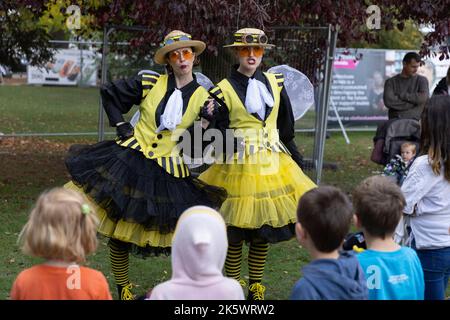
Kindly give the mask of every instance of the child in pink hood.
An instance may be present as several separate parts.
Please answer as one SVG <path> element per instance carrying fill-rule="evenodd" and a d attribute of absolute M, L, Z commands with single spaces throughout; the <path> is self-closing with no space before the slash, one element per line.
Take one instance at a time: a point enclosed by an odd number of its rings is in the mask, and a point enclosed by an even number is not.
<path fill-rule="evenodd" d="M 172 243 L 172 279 L 156 286 L 151 292 L 149 300 L 244 300 L 244 295 L 241 285 L 235 280 L 223 276 L 222 271 L 224 265 L 228 244 L 224 220 L 218 212 L 205 206 L 195 206 L 186 210 L 180 217 L 175 230 Z"/>

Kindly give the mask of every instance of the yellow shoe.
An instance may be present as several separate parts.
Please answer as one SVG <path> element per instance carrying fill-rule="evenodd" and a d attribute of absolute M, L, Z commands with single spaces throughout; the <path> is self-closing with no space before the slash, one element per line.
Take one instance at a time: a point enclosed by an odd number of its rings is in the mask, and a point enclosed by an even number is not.
<path fill-rule="evenodd" d="M 132 293 L 131 288 L 132 290 L 132 284 L 130 283 L 125 286 L 122 286 L 118 285 L 119 296 L 120 300 L 134 300 L 135 297 L 134 296 Z"/>
<path fill-rule="evenodd" d="M 354 245 L 352 249 L 357 253 L 360 253 L 365 251 L 365 249 L 363 248 L 361 248 L 356 245 Z"/>
<path fill-rule="evenodd" d="M 266 288 L 261 283 L 255 282 L 249 286 L 249 290 L 247 298 L 247 300 L 264 300 L 264 295 Z"/>
<path fill-rule="evenodd" d="M 243 279 L 241 279 L 238 281 L 242 288 L 246 288 L 247 286 L 247 284 L 245 280 Z"/>

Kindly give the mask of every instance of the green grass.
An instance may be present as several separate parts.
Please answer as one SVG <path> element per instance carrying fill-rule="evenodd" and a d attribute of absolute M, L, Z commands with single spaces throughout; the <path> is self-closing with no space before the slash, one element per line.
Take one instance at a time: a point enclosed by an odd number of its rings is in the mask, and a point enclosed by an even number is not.
<path fill-rule="evenodd" d="M 93 133 L 97 132 L 98 123 L 99 103 L 100 96 L 98 88 L 59 87 L 37 86 L 0 86 L 0 114 L 2 114 L 2 125 L 0 129 L 4 134 L 41 133 L 84 133 L 88 132 Z M 310 111 L 302 119 L 296 123 L 296 127 L 300 129 L 310 129 L 314 127 L 314 123 L 315 111 Z M 130 119 L 137 109 L 135 106 L 124 118 Z M 106 130 L 112 131 L 108 124 L 106 114 L 104 124 Z"/>
<path fill-rule="evenodd" d="M 98 89 L 92 88 L 80 88 L 60 87 L 56 89 L 53 87 L 29 86 L 2 86 L 0 89 L 0 112 L 5 120 L 6 126 L 3 126 L 1 130 L 5 133 L 54 132 L 85 132 L 90 131 L 95 132 L 97 127 L 99 103 L 99 96 Z"/>
<path fill-rule="evenodd" d="M 6 155 L 4 164 L 0 169 L 0 239 L 3 249 L 0 254 L 0 299 L 7 299 L 12 283 L 19 272 L 40 260 L 28 257 L 21 253 L 16 243 L 18 234 L 26 220 L 31 207 L 39 193 L 47 188 L 64 184 L 68 179 L 63 162 L 64 152 L 70 144 L 78 141 L 72 138 L 69 142 L 64 139 L 35 139 L 15 140 L 12 146 L 6 147 L 0 144 L 0 153 Z M 351 135 L 352 145 L 346 145 L 344 139 L 335 132 L 326 142 L 325 160 L 337 162 L 338 171 L 324 170 L 323 175 L 323 183 L 341 186 L 345 191 L 350 192 L 356 183 L 376 169 L 374 165 L 362 166 L 358 165 L 369 157 L 368 144 L 371 138 L 370 134 L 355 133 Z M 308 254 L 293 240 L 286 242 L 272 245 L 269 253 L 264 280 L 267 288 L 266 298 L 270 299 L 287 299 L 295 282 L 300 276 L 300 268 L 309 261 Z M 141 294 L 158 283 L 169 279 L 171 273 L 170 258 L 166 257 L 151 258 L 144 260 L 132 257 L 130 265 L 130 279 L 137 284 L 136 293 Z M 101 239 L 99 247 L 95 255 L 89 257 L 88 265 L 102 271 L 108 279 L 114 297 L 118 297 L 108 261 L 108 251 L 105 239 Z M 296 140 L 301 147 L 311 142 L 311 137 L 299 135 Z M 246 257 L 244 253 L 243 271 L 247 272 Z M 37 151 L 30 147 L 38 143 Z M 95 140 L 84 140 L 79 142 L 92 142 Z M 354 158 L 362 158 L 356 162 Z"/>
<path fill-rule="evenodd" d="M 12 283 L 20 271 L 37 263 L 39 259 L 28 257 L 21 253 L 16 243 L 18 235 L 26 220 L 31 207 L 39 194 L 47 188 L 63 185 L 69 179 L 64 164 L 64 155 L 71 143 L 95 143 L 96 137 L 87 139 L 63 137 L 44 139 L 0 139 L 0 241 L 2 248 L 0 252 L 0 299 L 8 299 Z M 2 86 L 0 90 L 0 112 L 3 126 L 0 131 L 6 132 L 96 132 L 98 105 L 98 89 L 35 87 L 10 87 Z M 324 169 L 322 176 L 322 183 L 338 186 L 348 193 L 364 178 L 377 173 L 381 168 L 369 161 L 373 133 L 354 132 L 349 134 L 351 144 L 347 145 L 341 133 L 335 131 L 326 141 L 324 162 L 337 164 L 337 170 Z M 309 261 L 309 257 L 304 249 L 300 248 L 295 240 L 272 245 L 269 254 L 263 282 L 267 286 L 266 299 L 287 299 L 294 284 L 301 275 L 299 269 Z M 130 264 L 130 279 L 137 284 L 136 293 L 141 295 L 149 288 L 170 278 L 171 272 L 170 257 L 151 258 L 144 260 L 131 257 Z M 101 238 L 96 254 L 89 257 L 87 265 L 103 272 L 108 279 L 113 297 L 117 299 L 117 292 L 109 265 L 106 239 Z M 296 136 L 297 143 L 307 157 L 312 154 L 313 135 L 303 133 Z M 242 269 L 245 275 L 247 270 L 245 254 Z"/>
<path fill-rule="evenodd" d="M 98 123 L 99 103 L 100 96 L 98 88 L 61 87 L 36 86 L 0 86 L 0 113 L 2 116 L 2 125 L 0 129 L 4 134 L 21 133 L 76 133 L 97 132 Z M 105 129 L 111 131 L 105 115 Z M 132 108 L 127 117 L 131 117 L 134 113 L 136 108 Z"/>

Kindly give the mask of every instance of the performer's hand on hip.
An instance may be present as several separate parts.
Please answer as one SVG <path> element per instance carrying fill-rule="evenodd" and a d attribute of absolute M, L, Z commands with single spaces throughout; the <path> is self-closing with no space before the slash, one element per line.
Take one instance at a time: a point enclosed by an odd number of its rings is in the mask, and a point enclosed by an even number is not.
<path fill-rule="evenodd" d="M 121 140 L 125 140 L 133 136 L 134 134 L 134 129 L 129 122 L 122 122 L 124 123 L 119 123 L 116 127 L 116 131 L 117 135 Z"/>

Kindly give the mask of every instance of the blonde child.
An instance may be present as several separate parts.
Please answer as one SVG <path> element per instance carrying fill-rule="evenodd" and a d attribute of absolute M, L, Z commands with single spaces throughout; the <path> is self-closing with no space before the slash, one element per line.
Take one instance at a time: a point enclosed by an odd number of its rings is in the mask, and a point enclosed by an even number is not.
<path fill-rule="evenodd" d="M 29 219 L 19 235 L 19 241 L 25 254 L 46 259 L 43 263 L 36 265 L 21 272 L 16 279 L 11 290 L 11 299 L 16 300 L 112 300 L 107 281 L 101 272 L 78 265 L 86 260 L 86 256 L 96 250 L 97 245 L 96 230 L 98 221 L 85 199 L 82 195 L 75 191 L 59 188 L 55 188 L 40 195 L 35 206 L 31 212 Z"/>
<path fill-rule="evenodd" d="M 401 145 L 401 155 L 397 155 L 392 159 L 390 161 L 386 166 L 383 171 L 383 176 L 394 177 L 397 184 L 401 186 L 407 175 L 410 167 L 416 156 L 416 145 L 412 142 L 406 142 Z"/>

